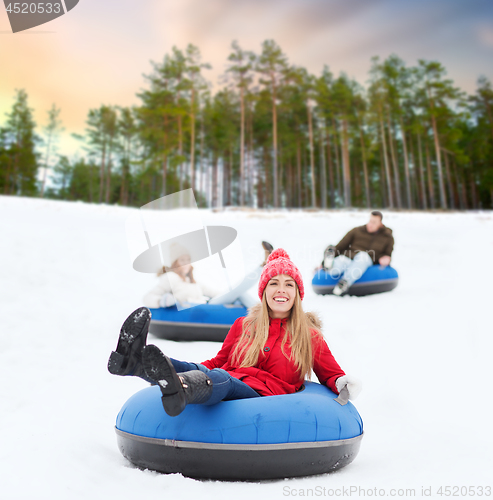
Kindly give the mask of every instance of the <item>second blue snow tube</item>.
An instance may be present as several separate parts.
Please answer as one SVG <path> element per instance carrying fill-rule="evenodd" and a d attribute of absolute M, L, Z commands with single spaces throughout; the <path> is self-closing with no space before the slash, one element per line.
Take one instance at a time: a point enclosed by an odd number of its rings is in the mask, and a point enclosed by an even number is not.
<path fill-rule="evenodd" d="M 348 295 L 362 296 L 389 291 L 395 288 L 398 283 L 398 273 L 394 268 L 387 266 L 373 265 L 367 269 L 365 273 L 349 288 Z M 322 270 L 317 271 L 312 280 L 312 286 L 316 294 L 331 294 L 338 281 L 341 278 L 332 278 L 329 272 Z"/>
<path fill-rule="evenodd" d="M 198 340 L 223 342 L 231 326 L 237 318 L 247 315 L 247 308 L 242 305 L 230 304 L 202 304 L 179 311 L 176 306 L 165 308 L 150 309 L 152 314 L 149 332 L 160 338 L 171 340 L 200 341 Z"/>

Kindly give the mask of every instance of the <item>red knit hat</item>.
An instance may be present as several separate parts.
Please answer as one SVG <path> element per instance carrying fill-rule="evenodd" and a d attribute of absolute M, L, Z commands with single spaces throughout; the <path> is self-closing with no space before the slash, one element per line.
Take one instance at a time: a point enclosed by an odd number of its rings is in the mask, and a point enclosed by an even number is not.
<path fill-rule="evenodd" d="M 259 281 L 258 293 L 260 300 L 262 300 L 263 292 L 269 280 L 278 275 L 282 274 L 286 274 L 290 276 L 294 279 L 298 286 L 301 300 L 304 298 L 304 288 L 301 274 L 297 268 L 293 263 L 285 250 L 279 247 L 270 254 L 265 265 Z"/>

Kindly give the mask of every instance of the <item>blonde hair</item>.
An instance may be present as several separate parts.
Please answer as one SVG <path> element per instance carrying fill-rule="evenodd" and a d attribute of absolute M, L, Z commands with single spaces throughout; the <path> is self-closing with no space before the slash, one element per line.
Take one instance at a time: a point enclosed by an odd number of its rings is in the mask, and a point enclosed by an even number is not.
<path fill-rule="evenodd" d="M 297 286 L 296 295 L 292 309 L 285 328 L 286 332 L 282 341 L 281 348 L 283 355 L 294 362 L 301 379 L 306 377 L 310 379 L 313 365 L 313 356 L 312 341 L 313 337 L 322 336 L 321 329 L 321 320 L 316 314 L 303 311 L 301 300 Z M 263 349 L 267 341 L 269 333 L 269 308 L 264 291 L 261 303 L 251 308 L 243 321 L 242 333 L 233 352 L 232 360 L 241 367 L 253 367 L 258 363 L 260 353 Z M 291 354 L 289 358 L 284 351 L 284 345 L 288 339 L 291 346 Z"/>
<path fill-rule="evenodd" d="M 172 263 L 171 267 L 163 266 L 157 273 L 158 277 L 168 272 L 175 272 L 175 269 L 179 267 L 178 263 L 178 259 Z M 193 276 L 193 266 L 191 266 L 189 272 L 185 275 L 190 279 L 190 283 L 196 283 L 196 282 Z M 182 276 L 177 273 L 175 274 L 177 274 L 181 277 Z"/>

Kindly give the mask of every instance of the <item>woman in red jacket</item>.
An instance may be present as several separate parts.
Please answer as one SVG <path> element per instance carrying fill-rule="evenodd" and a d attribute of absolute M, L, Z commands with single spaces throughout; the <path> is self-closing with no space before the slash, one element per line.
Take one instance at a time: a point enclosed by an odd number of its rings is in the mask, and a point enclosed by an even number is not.
<path fill-rule="evenodd" d="M 303 311 L 301 303 L 304 296 L 304 289 L 301 274 L 283 249 L 276 249 L 269 257 L 260 278 L 258 292 L 261 303 L 251 309 L 246 317 L 237 319 L 230 329 L 221 349 L 215 357 L 200 364 L 190 363 L 168 358 L 154 345 L 145 345 L 150 316 L 150 312 L 144 307 L 131 314 L 122 327 L 117 349 L 110 357 L 108 369 L 113 374 L 138 376 L 161 387 L 163 408 L 171 417 L 180 414 L 188 403 L 213 405 L 222 400 L 227 400 L 293 393 L 301 389 L 305 377 L 310 377 L 312 369 L 321 383 L 337 393 L 347 385 L 350 399 L 354 399 L 360 391 L 359 382 L 345 374 L 333 357 L 320 331 L 320 323 L 315 315 Z"/>

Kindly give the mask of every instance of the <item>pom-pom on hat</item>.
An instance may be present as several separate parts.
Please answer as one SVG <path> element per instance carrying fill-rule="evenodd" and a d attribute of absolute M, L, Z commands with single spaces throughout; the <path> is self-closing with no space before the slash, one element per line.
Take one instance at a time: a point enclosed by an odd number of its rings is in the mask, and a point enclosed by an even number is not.
<path fill-rule="evenodd" d="M 258 295 L 261 301 L 262 300 L 263 292 L 269 280 L 274 277 L 281 274 L 286 274 L 292 277 L 295 281 L 297 283 L 300 295 L 300 299 L 302 300 L 304 296 L 304 288 L 301 274 L 297 268 L 293 263 L 285 250 L 281 248 L 278 248 L 271 253 L 268 258 L 260 278 L 258 290 Z"/>
<path fill-rule="evenodd" d="M 179 257 L 187 255 L 190 256 L 190 251 L 184 246 L 177 242 L 173 242 L 170 246 L 169 250 L 170 258 L 170 265 L 172 265 Z"/>

